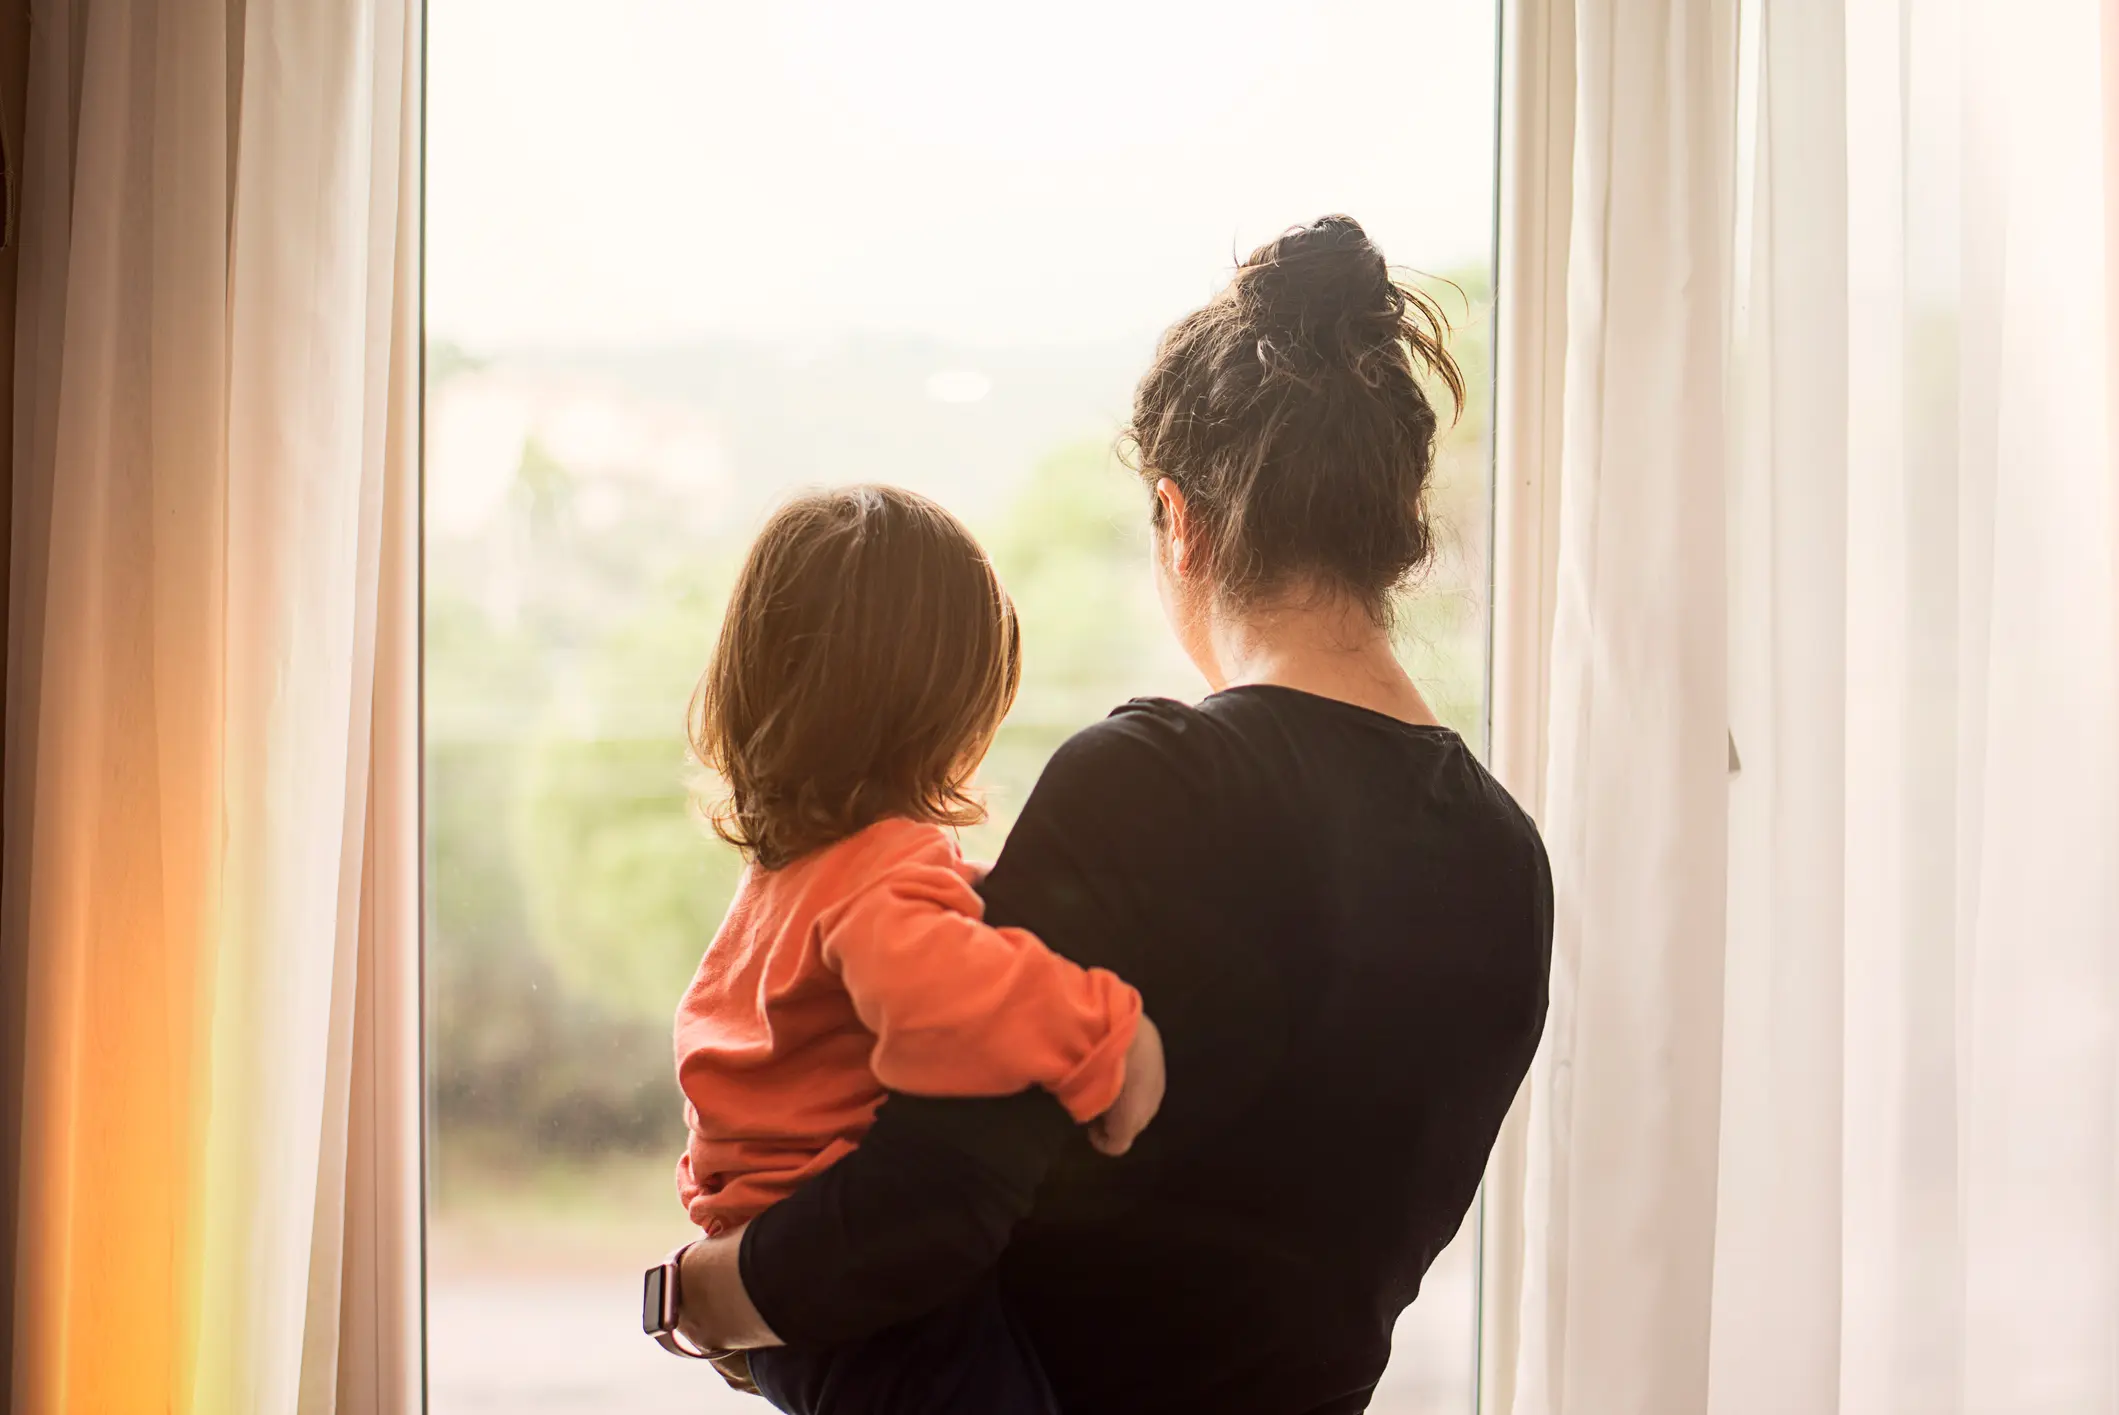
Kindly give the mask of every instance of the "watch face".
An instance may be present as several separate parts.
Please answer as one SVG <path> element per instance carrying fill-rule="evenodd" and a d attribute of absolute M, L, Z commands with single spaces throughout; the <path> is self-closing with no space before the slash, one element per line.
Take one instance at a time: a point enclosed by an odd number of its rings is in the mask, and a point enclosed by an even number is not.
<path fill-rule="evenodd" d="M 645 1274 L 643 1304 L 643 1330 L 651 1336 L 668 1330 L 665 1324 L 665 1287 L 667 1279 L 667 1268 L 659 1265 L 647 1269 Z"/>

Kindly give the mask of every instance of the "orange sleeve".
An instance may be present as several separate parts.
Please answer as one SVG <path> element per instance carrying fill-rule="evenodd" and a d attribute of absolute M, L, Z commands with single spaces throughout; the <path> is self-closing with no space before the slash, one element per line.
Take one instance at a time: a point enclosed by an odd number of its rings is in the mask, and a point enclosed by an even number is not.
<path fill-rule="evenodd" d="M 879 877 L 819 921 L 822 960 L 837 972 L 863 1023 L 877 1038 L 870 1065 L 884 1086 L 909 1093 L 942 1096 L 998 1096 L 1037 1086 L 1050 1090 L 1079 1123 L 1095 1118 L 1113 1104 L 1124 1080 L 1124 1060 L 1142 1011 L 1138 993 L 1107 970 L 1083 968 L 1051 952 L 1029 931 L 983 924 L 983 905 L 937 831 L 931 845 L 886 864 Z"/>

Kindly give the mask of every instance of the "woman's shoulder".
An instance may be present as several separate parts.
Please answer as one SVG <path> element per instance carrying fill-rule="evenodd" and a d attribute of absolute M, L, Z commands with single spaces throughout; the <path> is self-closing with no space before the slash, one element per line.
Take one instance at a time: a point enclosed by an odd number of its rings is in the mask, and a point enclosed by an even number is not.
<path fill-rule="evenodd" d="M 1223 727 L 1192 706 L 1162 698 L 1138 698 L 1119 705 L 1108 716 L 1075 732 L 1057 749 L 1042 770 L 1018 823 L 1059 830 L 1078 840 L 1077 849 L 1086 849 L 1092 839 L 1099 847 L 1124 853 L 1143 840 L 1205 830 L 1241 812 L 1231 803 L 1242 768 L 1242 752 Z"/>
<path fill-rule="evenodd" d="M 1073 733 L 1053 755 L 1044 773 L 1106 787 L 1119 787 L 1179 779 L 1198 774 L 1214 755 L 1213 722 L 1196 707 L 1168 698 L 1138 697 L 1117 705 L 1106 717 Z"/>

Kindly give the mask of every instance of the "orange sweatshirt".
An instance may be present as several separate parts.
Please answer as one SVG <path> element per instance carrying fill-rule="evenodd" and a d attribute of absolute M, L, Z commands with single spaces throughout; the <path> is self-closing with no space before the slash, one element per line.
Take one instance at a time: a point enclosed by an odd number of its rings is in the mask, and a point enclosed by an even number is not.
<path fill-rule="evenodd" d="M 857 1146 L 887 1089 L 942 1096 L 1006 1095 L 1035 1085 L 1048 1088 L 1080 1123 L 1095 1118 L 1115 1101 L 1142 1006 L 1137 992 L 1104 969 L 1085 970 L 1051 952 L 1026 930 L 985 926 L 971 867 L 939 827 L 894 818 L 773 872 L 750 867 L 679 1008 L 675 1031 L 678 1080 L 686 1097 L 690 1142 L 678 1166 L 678 1188 L 693 1221 L 713 1234 L 746 1221 Z"/>

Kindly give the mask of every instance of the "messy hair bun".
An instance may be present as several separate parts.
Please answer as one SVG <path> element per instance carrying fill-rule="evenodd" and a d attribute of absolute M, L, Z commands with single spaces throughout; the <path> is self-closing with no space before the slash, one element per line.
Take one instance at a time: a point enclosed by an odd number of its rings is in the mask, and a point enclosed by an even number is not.
<path fill-rule="evenodd" d="M 1220 295 L 1170 328 L 1137 391 L 1128 436 L 1137 470 L 1150 483 L 1167 476 L 1183 493 L 1217 590 L 1235 603 L 1269 598 L 1298 584 L 1340 590 L 1383 618 L 1393 591 L 1430 556 L 1431 540 L 1424 503 L 1439 421 L 1419 378 L 1423 372 L 1441 380 L 1461 412 L 1465 390 L 1461 373 L 1444 346 L 1449 326 L 1431 299 L 1393 277 L 1382 255 L 1354 219 L 1336 214 L 1288 231 L 1250 254 Z"/>

